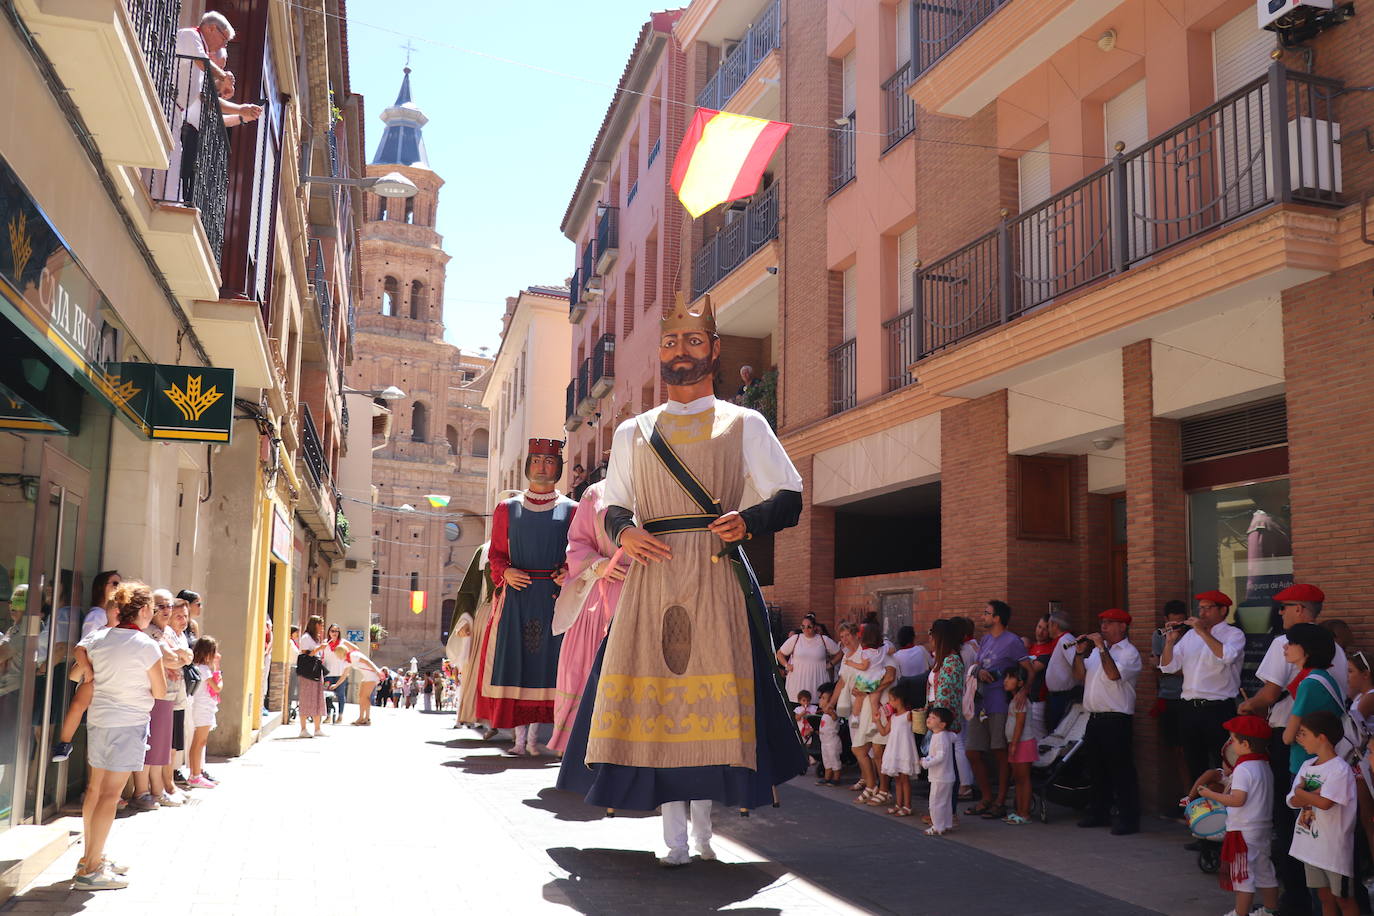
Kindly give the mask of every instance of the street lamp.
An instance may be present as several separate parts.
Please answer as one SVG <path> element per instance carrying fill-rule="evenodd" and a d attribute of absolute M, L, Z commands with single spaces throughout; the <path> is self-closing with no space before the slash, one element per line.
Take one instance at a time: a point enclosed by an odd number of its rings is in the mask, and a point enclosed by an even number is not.
<path fill-rule="evenodd" d="M 301 180 L 302 184 L 315 183 L 361 188 L 386 198 L 413 198 L 419 193 L 419 188 L 405 176 L 397 171 L 381 176 L 362 178 L 338 178 L 327 176 L 303 176 Z"/>
<path fill-rule="evenodd" d="M 407 396 L 405 392 L 392 384 L 384 389 L 363 390 L 353 389 L 345 386 L 342 390 L 342 394 L 351 394 L 362 395 L 374 398 L 379 398 L 385 400 L 394 400 L 403 399 Z"/>

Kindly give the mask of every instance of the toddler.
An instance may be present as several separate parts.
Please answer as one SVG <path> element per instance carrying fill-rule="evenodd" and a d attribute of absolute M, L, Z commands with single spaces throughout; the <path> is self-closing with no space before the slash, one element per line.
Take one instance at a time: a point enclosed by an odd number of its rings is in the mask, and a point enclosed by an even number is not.
<path fill-rule="evenodd" d="M 832 786 L 840 785 L 842 743 L 839 731 L 838 719 L 834 707 L 833 685 L 827 684 L 819 688 L 821 713 L 819 731 L 822 762 L 825 777 L 817 784 Z"/>
<path fill-rule="evenodd" d="M 882 663 L 887 651 L 882 644 L 881 630 L 877 625 L 866 625 L 861 629 L 862 649 L 847 663 L 855 670 L 864 673 L 855 675 L 854 686 L 859 692 L 871 694 L 876 690 L 883 677 L 885 667 Z"/>
<path fill-rule="evenodd" d="M 927 726 L 930 734 L 928 753 L 920 762 L 928 772 L 930 784 L 929 806 L 931 825 L 925 832 L 928 836 L 940 836 L 953 828 L 953 792 L 957 777 L 954 758 L 953 733 L 948 730 L 954 721 L 952 712 L 942 706 L 929 709 L 927 716 Z"/>
<path fill-rule="evenodd" d="M 799 733 L 804 743 L 810 741 L 813 730 L 813 726 L 808 718 L 818 713 L 817 705 L 812 704 L 812 696 L 809 690 L 800 690 L 797 695 L 798 704 L 794 709 L 794 718 L 797 724 Z"/>
<path fill-rule="evenodd" d="M 909 683 L 897 683 L 889 692 L 892 707 L 885 706 L 878 722 L 878 730 L 888 738 L 881 765 L 881 772 L 894 778 L 894 806 L 888 809 L 889 814 L 901 817 L 910 816 L 910 777 L 920 774 L 920 763 L 910 719 L 916 685 Z"/>
<path fill-rule="evenodd" d="M 1277 878 L 1270 854 L 1272 835 L 1272 798 L 1273 776 L 1268 763 L 1267 747 L 1271 729 L 1263 718 L 1251 715 L 1234 717 L 1223 724 L 1240 754 L 1220 789 L 1205 785 L 1197 787 L 1197 795 L 1227 805 L 1227 828 L 1221 854 L 1220 882 L 1222 889 L 1235 892 L 1235 906 L 1230 916 L 1250 913 L 1256 887 L 1261 891 L 1266 916 L 1277 912 L 1279 895 Z"/>
<path fill-rule="evenodd" d="M 1344 732 L 1340 718 L 1328 710 L 1316 710 L 1300 717 L 1296 740 L 1307 753 L 1315 755 L 1304 762 L 1296 775 L 1286 801 L 1291 808 L 1299 809 L 1290 850 L 1292 857 L 1304 863 L 1307 886 L 1316 890 L 1325 916 L 1355 916 L 1359 911 L 1353 896 L 1354 823 L 1356 816 L 1355 778 L 1351 766 L 1335 754 L 1335 746 L 1342 740 Z"/>

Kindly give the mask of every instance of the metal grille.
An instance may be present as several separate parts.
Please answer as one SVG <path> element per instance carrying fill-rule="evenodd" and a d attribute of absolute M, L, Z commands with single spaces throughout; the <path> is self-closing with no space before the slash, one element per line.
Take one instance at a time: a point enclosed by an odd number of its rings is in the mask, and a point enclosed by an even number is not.
<path fill-rule="evenodd" d="M 697 97 L 697 107 L 720 111 L 744 84 L 749 76 L 762 60 L 780 44 L 780 0 L 775 0 L 761 13 L 759 18 L 726 56 L 716 72 Z"/>
<path fill-rule="evenodd" d="M 173 130 L 179 130 L 179 123 L 174 122 L 176 103 L 175 54 L 176 36 L 181 3 L 177 0 L 129 0 L 127 7 L 155 88 L 161 101 L 164 117 Z"/>
<path fill-rule="evenodd" d="M 777 236 L 778 202 L 778 184 L 773 184 L 754 196 L 745 208 L 743 216 L 728 223 L 699 250 L 693 255 L 692 268 L 694 299 L 708 290 L 726 276 L 762 246 Z"/>
<path fill-rule="evenodd" d="M 833 194 L 854 179 L 856 173 L 855 120 L 855 112 L 849 112 L 845 125 L 831 132 L 831 149 L 830 154 L 831 176 L 830 190 Z"/>
<path fill-rule="evenodd" d="M 831 414 L 837 414 L 853 408 L 856 403 L 856 341 L 851 339 L 829 351 L 828 358 L 830 369 Z"/>
<path fill-rule="evenodd" d="M 1187 419 L 1181 422 L 1182 460 L 1188 462 L 1285 444 L 1288 440 L 1286 402 L 1283 397 L 1205 416 Z"/>
<path fill-rule="evenodd" d="M 926 71 L 1009 0 L 934 0 L 934 2 L 916 2 L 912 19 L 913 35 L 913 57 L 917 65 L 917 75 Z"/>
<path fill-rule="evenodd" d="M 915 104 L 906 91 L 914 80 L 910 63 L 903 65 L 881 85 L 884 96 L 885 126 L 885 137 L 884 152 L 893 147 L 913 131 L 915 126 Z"/>

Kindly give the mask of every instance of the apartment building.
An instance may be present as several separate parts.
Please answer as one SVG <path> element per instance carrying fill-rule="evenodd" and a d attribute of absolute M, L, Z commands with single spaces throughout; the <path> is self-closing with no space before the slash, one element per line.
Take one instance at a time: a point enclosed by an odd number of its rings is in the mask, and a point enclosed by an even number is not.
<path fill-rule="evenodd" d="M 0 120 L 0 316 L 0 487 L 10 520 L 0 537 L 0 601 L 13 624 L 0 639 L 0 829 L 35 830 L 81 792 L 86 770 L 79 741 L 75 758 L 62 764 L 38 764 L 66 710 L 71 686 L 63 676 L 99 571 L 113 569 L 158 587 L 192 588 L 204 596 L 203 631 L 219 638 L 226 686 L 210 751 L 236 755 L 281 719 L 283 692 L 265 697 L 268 665 L 285 663 L 287 639 L 266 640 L 270 620 L 282 636 L 304 607 L 325 607 L 333 562 L 343 554 L 332 478 L 344 453 L 339 373 L 350 356 L 348 317 L 358 276 L 351 255 L 361 189 L 340 187 L 359 162 L 361 99 L 349 91 L 342 6 L 332 0 L 311 7 L 233 0 L 215 5 L 235 29 L 224 65 L 237 76 L 234 98 L 221 104 L 213 79 L 197 80 L 198 65 L 177 53 L 177 30 L 200 24 L 203 2 L 113 2 L 60 7 L 19 0 L 0 14 L 0 74 L 8 116 Z M 239 118 L 235 102 L 266 100 L 261 119 Z M 198 142 L 184 151 L 185 126 Z"/>
<path fill-rule="evenodd" d="M 603 477 L 613 432 L 619 422 L 660 402 L 658 354 L 658 317 L 674 302 L 682 260 L 680 207 L 668 180 L 687 121 L 685 57 L 672 35 L 682 10 L 654 13 L 639 32 L 619 84 L 590 151 L 560 227 L 579 255 L 571 278 L 568 320 L 572 326 L 570 381 L 566 393 L 565 427 L 569 465 L 581 464 L 586 481 Z"/>
<path fill-rule="evenodd" d="M 1250 0 L 1164 5 L 1136 0 L 982 0 L 960 4 L 831 2 L 825 9 L 823 91 L 783 68 L 783 119 L 796 122 L 782 154 L 791 157 L 805 126 L 829 125 L 822 233 L 796 238 L 809 213 L 790 202 L 801 177 L 788 159 L 781 219 L 779 433 L 807 482 L 802 524 L 775 537 L 777 564 L 791 572 L 769 591 L 789 622 L 808 610 L 835 621 L 877 610 L 888 626 L 974 612 L 990 597 L 1009 600 L 1018 632 L 1056 605 L 1086 630 L 1103 607 L 1122 606 L 1137 618 L 1131 636 L 1144 651 L 1163 602 L 1216 587 L 1234 596 L 1254 654 L 1266 645 L 1271 594 L 1293 580 L 1319 583 L 1328 593 L 1325 616 L 1346 619 L 1361 640 L 1374 633 L 1374 620 L 1358 603 L 1355 578 L 1371 553 L 1357 533 L 1369 509 L 1374 465 L 1363 446 L 1371 347 L 1368 298 L 1373 272 L 1359 203 L 1371 180 L 1365 145 L 1348 141 L 1371 116 L 1370 99 L 1346 89 L 1367 82 L 1367 26 L 1338 13 L 1299 33 L 1262 30 Z M 1147 769 L 1156 769 L 1153 719 L 1138 716 Z M 824 264 L 825 282 L 793 273 L 809 256 Z M 805 118 L 788 104 L 799 95 L 825 104 Z M 1142 711 L 1153 701 L 1154 676 L 1147 672 L 1138 688 Z M 784 4 L 784 46 L 796 11 Z"/>
<path fill-rule="evenodd" d="M 410 198 L 373 197 L 367 203 L 361 227 L 362 298 L 350 384 L 372 396 L 380 420 L 373 429 L 373 481 L 376 505 L 371 530 L 362 532 L 374 561 L 371 586 L 373 620 L 388 632 L 373 656 L 382 665 L 404 665 L 413 657 L 425 664 L 441 655 L 455 596 L 472 553 L 486 540 L 485 503 L 490 430 L 481 390 L 490 361 L 444 340 L 443 306 L 448 256 L 436 227 L 442 178 L 432 167 L 422 133 L 429 120 L 412 96 L 410 68 L 406 67 L 395 101 L 380 114 L 384 127 L 366 174 L 377 179 L 398 173 L 420 190 Z"/>

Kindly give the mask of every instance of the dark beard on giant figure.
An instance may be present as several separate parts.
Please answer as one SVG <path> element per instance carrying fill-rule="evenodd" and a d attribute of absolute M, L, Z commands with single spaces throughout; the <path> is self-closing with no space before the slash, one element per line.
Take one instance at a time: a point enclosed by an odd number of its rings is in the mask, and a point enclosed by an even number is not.
<path fill-rule="evenodd" d="M 683 354 L 677 354 L 669 360 L 661 361 L 660 372 L 663 382 L 670 386 L 685 386 L 694 384 L 715 372 L 716 360 L 711 357 L 699 359 Z M 690 368 L 673 368 L 676 363 L 691 362 Z"/>

